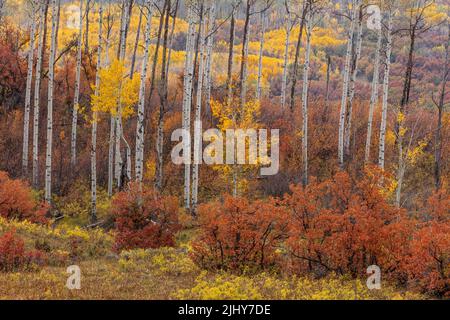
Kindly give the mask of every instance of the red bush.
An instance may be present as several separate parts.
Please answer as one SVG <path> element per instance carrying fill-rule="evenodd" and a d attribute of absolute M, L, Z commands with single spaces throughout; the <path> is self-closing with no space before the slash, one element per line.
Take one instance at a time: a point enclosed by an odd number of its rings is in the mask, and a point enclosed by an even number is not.
<path fill-rule="evenodd" d="M 22 270 L 28 270 L 31 265 L 36 264 L 42 264 L 44 260 L 44 254 L 40 251 L 36 250 L 27 252 L 25 251 L 24 242 L 21 238 L 17 237 L 14 230 L 13 230 L 6 233 L 0 237 L 0 271 L 5 272 L 17 271 Z"/>
<path fill-rule="evenodd" d="M 407 250 L 407 239 L 410 232 L 410 225 L 405 216 L 405 212 L 390 205 L 385 198 L 380 187 L 382 180 L 389 181 L 380 171 L 372 171 L 368 170 L 363 178 L 356 180 L 352 179 L 347 173 L 340 172 L 331 180 L 321 183 L 313 182 L 305 188 L 301 186 L 292 186 L 292 195 L 286 195 L 284 201 L 291 214 L 290 231 L 288 245 L 294 258 L 298 258 L 298 266 L 302 270 L 306 270 L 321 274 L 332 271 L 340 274 L 365 275 L 367 266 L 375 264 L 381 267 L 384 272 L 395 273 L 400 272 L 400 266 Z"/>
<path fill-rule="evenodd" d="M 234 198 L 226 195 L 223 203 L 215 202 L 199 206 L 200 237 L 193 244 L 193 258 L 196 263 L 206 268 L 240 270 L 244 268 L 263 268 L 272 264 L 275 259 L 275 250 L 285 238 L 288 223 L 284 209 L 272 199 L 266 202 L 258 201 L 251 203 L 245 198 Z"/>
<path fill-rule="evenodd" d="M 174 235 L 179 230 L 178 215 L 178 201 L 176 197 L 164 196 L 149 188 L 145 187 L 140 192 L 137 185 L 132 185 L 129 190 L 119 193 L 114 197 L 112 205 L 117 228 L 117 232 L 115 244 L 115 249 L 119 251 L 136 248 L 155 248 L 163 246 L 175 246 L 175 240 Z"/>
<path fill-rule="evenodd" d="M 416 287 L 423 291 L 440 296 L 450 297 L 450 197 L 447 190 L 443 188 L 431 196 L 423 209 L 423 213 L 420 221 L 417 221 L 418 227 L 411 242 L 409 254 L 404 265 L 405 269 L 408 274 L 410 282 Z"/>
<path fill-rule="evenodd" d="M 10 179 L 6 173 L 0 171 L 0 216 L 10 219 L 28 220 L 35 223 L 45 223 L 47 220 L 45 216 L 47 210 L 47 206 L 39 203 L 35 200 L 29 187 L 26 183 L 20 180 L 16 180 Z"/>

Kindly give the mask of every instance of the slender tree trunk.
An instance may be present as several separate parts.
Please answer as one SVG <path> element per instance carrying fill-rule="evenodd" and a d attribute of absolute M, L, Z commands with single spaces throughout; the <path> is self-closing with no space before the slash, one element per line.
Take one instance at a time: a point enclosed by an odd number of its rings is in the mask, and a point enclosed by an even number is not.
<path fill-rule="evenodd" d="M 160 107 L 158 120 L 157 137 L 156 145 L 157 157 L 156 179 L 155 183 L 155 187 L 158 191 L 162 192 L 163 180 L 163 172 L 164 160 L 163 156 L 164 138 L 164 114 L 167 109 L 168 103 L 168 84 L 166 71 L 168 39 L 169 35 L 169 27 L 171 4 L 171 0 L 166 0 L 167 4 L 163 40 L 163 48 L 162 57 L 161 74 L 159 96 L 160 94 Z"/>
<path fill-rule="evenodd" d="M 136 36 L 134 45 L 132 58 L 131 63 L 130 75 L 130 79 L 132 79 L 134 74 L 135 68 L 136 59 L 137 51 L 139 44 L 141 29 L 143 13 L 143 11 L 141 7 L 140 10 L 138 25 L 136 33 Z"/>
<path fill-rule="evenodd" d="M 331 56 L 329 55 L 327 55 L 327 61 L 326 80 L 326 86 L 325 101 L 325 105 L 324 112 L 322 116 L 322 121 L 326 122 L 327 121 L 328 121 L 329 102 L 330 84 L 330 77 L 332 65 Z"/>
<path fill-rule="evenodd" d="M 97 159 L 97 121 L 98 116 L 95 110 L 93 116 L 92 129 L 91 162 L 91 223 L 93 224 L 97 222 Z M 99 94 L 100 78 L 100 71 L 102 63 L 101 59 L 102 55 L 102 38 L 103 16 L 103 0 L 100 0 L 99 5 L 98 45 L 97 56 L 97 67 L 95 83 L 95 95 L 98 96 Z"/>
<path fill-rule="evenodd" d="M 263 11 L 261 14 L 261 26 L 260 45 L 259 52 L 258 71 L 257 90 L 256 95 L 256 99 L 260 101 L 262 94 L 262 79 L 263 59 L 264 44 L 265 36 L 265 14 Z"/>
<path fill-rule="evenodd" d="M 206 19 L 203 19 L 200 28 L 200 41 L 199 45 L 200 57 L 198 74 L 197 95 L 196 100 L 194 128 L 194 162 L 192 170 L 192 212 L 195 216 L 197 212 L 198 197 L 199 177 L 199 165 L 201 157 L 202 149 L 202 120 L 201 116 L 202 104 L 202 98 L 203 80 L 205 65 L 205 50 L 206 48 L 205 37 Z"/>
<path fill-rule="evenodd" d="M 34 14 L 35 12 L 39 12 L 38 2 L 34 0 L 32 9 L 33 15 L 31 18 L 30 39 L 30 44 L 28 56 L 28 66 L 27 71 L 26 92 L 25 100 L 24 119 L 23 142 L 22 162 L 22 166 L 24 178 L 28 176 L 29 150 L 29 132 L 30 120 L 31 98 L 32 80 L 33 74 L 34 52 L 35 44 L 36 24 L 36 20 Z"/>
<path fill-rule="evenodd" d="M 449 52 L 450 36 L 450 24 L 448 24 L 448 38 L 445 45 L 445 56 L 444 65 L 441 83 L 441 89 L 439 101 L 437 106 L 438 108 L 438 115 L 435 146 L 435 161 L 434 168 L 435 182 L 435 186 L 437 190 L 441 187 L 441 182 L 442 142 L 442 119 L 444 111 L 446 92 L 447 83 L 450 75 L 450 56 Z"/>
<path fill-rule="evenodd" d="M 290 109 L 292 113 L 294 111 L 295 101 L 295 94 L 298 75 L 299 62 L 299 58 L 304 28 L 306 14 L 308 10 L 308 0 L 303 0 L 302 16 L 301 17 L 299 33 L 296 48 L 295 58 L 294 61 L 293 70 L 291 78 L 291 82 L 290 103 Z"/>
<path fill-rule="evenodd" d="M 303 184 L 305 187 L 308 183 L 308 96 L 309 82 L 310 60 L 311 44 L 312 24 L 313 16 L 312 9 L 310 7 L 307 15 L 306 30 L 306 41 L 305 60 L 303 78 L 302 105 L 303 128 L 302 129 L 302 144 L 303 166 Z"/>
<path fill-rule="evenodd" d="M 35 79 L 34 96 L 33 126 L 33 167 L 32 180 L 34 188 L 38 189 L 39 185 L 39 130 L 40 108 L 40 98 L 41 80 L 43 59 L 44 41 L 45 15 L 45 11 L 46 5 L 41 4 L 39 19 L 40 19 L 39 26 L 39 34 L 38 47 L 36 69 Z"/>
<path fill-rule="evenodd" d="M 379 151 L 378 160 L 378 164 L 380 168 L 384 169 L 385 165 L 385 147 L 386 133 L 387 121 L 388 101 L 389 91 L 390 69 L 391 60 L 392 44 L 392 13 L 391 9 L 388 13 L 388 23 L 387 36 L 386 53 L 383 86 L 383 92 L 382 111 L 380 129 Z"/>
<path fill-rule="evenodd" d="M 86 19 L 85 28 L 85 46 L 84 50 L 86 55 L 90 54 L 89 53 L 89 29 L 90 25 L 89 21 L 90 7 L 91 0 L 87 0 L 86 4 L 85 13 L 85 21 Z M 80 0 L 80 11 L 81 13 L 82 9 L 82 0 Z M 82 19 L 82 15 L 80 12 L 80 17 L 81 15 L 80 24 L 81 24 Z M 82 37 L 81 33 L 83 32 L 81 31 L 80 32 L 80 38 Z M 82 26 L 80 26 L 80 31 L 81 29 L 82 31 Z"/>
<path fill-rule="evenodd" d="M 52 0 L 52 28 L 49 65 L 48 97 L 47 114 L 47 136 L 46 159 L 45 184 L 45 199 L 47 203 L 51 203 L 52 197 L 52 157 L 53 123 L 53 98 L 54 76 L 54 64 L 57 47 L 56 38 L 57 38 L 58 8 L 60 4 L 59 0 Z"/>
<path fill-rule="evenodd" d="M 358 66 L 361 54 L 362 42 L 363 18 L 363 8 L 360 3 L 359 10 L 359 15 L 357 32 L 356 37 L 356 46 L 353 59 L 352 67 L 352 71 L 350 81 L 348 96 L 347 114 L 346 118 L 345 137 L 344 144 L 346 159 L 350 159 L 351 154 L 350 149 L 351 135 L 352 129 L 353 107 L 353 103 L 355 92 L 356 79 L 358 71 Z"/>
<path fill-rule="evenodd" d="M 368 125 L 366 141 L 365 154 L 365 163 L 367 164 L 370 160 L 370 156 L 372 137 L 373 120 L 374 110 L 378 102 L 379 78 L 380 55 L 382 40 L 382 32 L 381 27 L 377 33 L 378 38 L 377 43 L 375 57 L 374 70 L 373 75 L 371 97 L 370 101 L 369 114 Z"/>
<path fill-rule="evenodd" d="M 83 4 L 83 0 L 80 0 L 80 14 L 79 18 L 80 20 L 77 51 L 76 69 L 74 100 L 72 114 L 72 120 L 71 143 L 71 164 L 72 168 L 75 168 L 76 162 L 76 152 L 77 130 L 77 124 L 79 104 L 80 88 L 81 63 L 82 57 L 82 35 L 83 25 L 82 21 L 83 17 L 82 10 Z M 85 10 L 88 11 L 88 9 Z"/>
<path fill-rule="evenodd" d="M 118 101 L 118 112 L 117 112 L 115 128 L 116 128 L 115 139 L 115 173 L 117 184 L 117 186 L 120 190 L 122 187 L 122 173 L 123 161 L 121 151 L 121 140 L 123 139 L 122 116 L 122 112 L 121 101 Z M 126 51 L 127 31 L 128 12 L 126 5 L 128 0 L 123 0 L 123 7 L 121 23 L 120 38 L 120 42 L 118 56 L 119 60 L 124 64 Z M 122 90 L 122 88 L 119 89 Z"/>
<path fill-rule="evenodd" d="M 249 29 L 252 5 L 251 0 L 247 0 L 244 26 L 242 47 L 241 54 L 241 58 L 240 81 L 239 85 L 240 97 L 240 110 L 243 110 L 246 103 L 247 89 L 248 64 L 248 55 Z"/>
<path fill-rule="evenodd" d="M 184 68 L 184 83 L 183 87 L 184 91 L 183 100 L 183 129 L 186 134 L 190 132 L 191 114 L 192 89 L 194 62 L 193 63 L 194 56 L 195 28 L 193 3 L 188 6 L 188 12 L 187 17 L 189 26 L 186 44 L 186 56 Z M 190 194 L 191 186 L 190 182 L 191 168 L 191 153 L 190 134 L 185 138 L 184 152 L 187 152 L 184 156 L 185 160 L 184 187 L 184 204 L 186 209 L 190 209 L 190 201 L 191 197 Z"/>
<path fill-rule="evenodd" d="M 290 23 L 289 18 L 286 24 L 286 30 L 285 49 L 284 53 L 283 72 L 282 78 L 281 99 L 281 106 L 283 110 L 285 109 L 286 105 L 286 93 L 287 85 L 288 67 L 289 57 L 290 37 L 292 28 L 293 27 L 288 24 Z"/>
<path fill-rule="evenodd" d="M 230 32 L 229 47 L 228 58 L 227 79 L 226 83 L 227 91 L 227 105 L 231 107 L 233 96 L 233 81 L 232 76 L 233 74 L 234 56 L 235 30 L 235 22 L 236 24 L 235 12 L 236 8 L 234 6 L 233 9 L 231 16 L 230 25 Z"/>
<path fill-rule="evenodd" d="M 352 50 L 353 46 L 353 38 L 355 26 L 356 15 L 358 7 L 360 0 L 352 0 L 352 9 L 351 22 L 348 34 L 347 47 L 345 63 L 344 71 L 343 84 L 343 88 L 340 113 L 339 128 L 338 156 L 339 164 L 342 170 L 344 164 L 344 138 L 346 118 L 347 108 L 347 100 L 349 88 L 350 73 L 351 63 Z"/>
<path fill-rule="evenodd" d="M 139 95 L 138 110 L 138 116 L 136 138 L 136 151 L 135 168 L 136 180 L 141 184 L 143 177 L 144 146 L 144 128 L 145 106 L 145 98 L 146 82 L 148 70 L 148 66 L 149 50 L 151 39 L 151 23 L 152 19 L 153 9 L 150 4 L 148 9 L 147 18 L 147 22 L 145 32 L 145 47 L 143 60 L 141 72 L 141 79 Z"/>
<path fill-rule="evenodd" d="M 206 56 L 205 79 L 205 104 L 206 102 L 205 108 L 208 115 L 211 115 L 211 99 L 212 77 L 213 50 L 214 40 L 214 36 L 216 24 L 216 1 L 211 1 L 209 16 L 208 35 L 206 46 L 207 47 Z"/>
<path fill-rule="evenodd" d="M 170 64 L 172 52 L 173 42 L 174 35 L 177 19 L 177 15 L 179 7 L 179 0 L 177 0 L 175 6 L 175 10 L 174 10 L 172 23 L 169 40 L 169 50 L 168 54 L 167 63 L 166 74 L 169 75 L 170 68 Z"/>

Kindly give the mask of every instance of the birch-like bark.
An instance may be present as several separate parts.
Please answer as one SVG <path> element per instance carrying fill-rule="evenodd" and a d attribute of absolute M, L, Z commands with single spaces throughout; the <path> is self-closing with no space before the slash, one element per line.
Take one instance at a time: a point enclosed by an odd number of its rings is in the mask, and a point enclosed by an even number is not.
<path fill-rule="evenodd" d="M 202 121 L 201 117 L 202 103 L 202 95 L 203 83 L 205 64 L 205 37 L 206 19 L 203 20 L 200 26 L 200 38 L 199 47 L 200 55 L 198 77 L 196 104 L 195 108 L 194 133 L 194 162 L 192 170 L 192 212 L 195 216 L 197 210 L 198 198 L 199 174 L 199 163 L 201 158 L 202 146 Z"/>
<path fill-rule="evenodd" d="M 138 110 L 138 116 L 136 136 L 136 145 L 135 168 L 136 180 L 141 184 L 143 177 L 144 146 L 144 129 L 145 107 L 146 81 L 148 73 L 148 68 L 149 50 L 151 38 L 151 25 L 153 9 L 150 3 L 149 5 L 147 15 L 147 22 L 145 30 L 145 45 L 144 54 L 141 71 L 141 79 L 139 95 Z"/>
<path fill-rule="evenodd" d="M 368 127 L 367 132 L 365 152 L 365 162 L 366 164 L 370 161 L 370 156 L 372 136 L 373 121 L 374 109 L 378 102 L 379 77 L 380 55 L 382 40 L 382 32 L 381 27 L 377 32 L 377 37 L 378 35 L 375 57 L 374 70 L 373 75 L 371 95 L 369 111 Z"/>
<path fill-rule="evenodd" d="M 46 202 L 50 204 L 52 199 L 52 157 L 53 123 L 53 99 L 54 77 L 54 64 L 57 47 L 56 46 L 58 15 L 60 0 L 52 0 L 52 24 L 51 43 L 50 48 L 49 69 L 48 94 L 47 117 L 47 135 L 46 158 L 45 183 L 45 198 Z"/>
<path fill-rule="evenodd" d="M 89 29 L 90 25 L 89 21 L 90 9 L 91 0 L 87 0 L 86 4 L 85 13 L 86 24 L 85 25 L 85 47 L 84 45 L 85 54 L 88 55 L 89 53 Z M 80 0 L 80 11 L 81 13 L 82 1 L 82 0 Z M 80 24 L 81 23 L 82 19 L 80 19 Z"/>
<path fill-rule="evenodd" d="M 132 79 L 134 74 L 135 69 L 135 65 L 136 61 L 137 51 L 139 44 L 141 29 L 143 15 L 143 11 L 141 7 L 140 10 L 138 25 L 136 33 L 136 36 L 134 45 L 132 58 L 131 63 L 130 75 L 130 79 Z"/>
<path fill-rule="evenodd" d="M 303 184 L 305 187 L 308 183 L 308 98 L 309 82 L 310 60 L 311 44 L 312 22 L 313 18 L 312 7 L 308 11 L 306 25 L 306 42 L 305 59 L 303 77 L 302 104 L 302 115 L 303 119 L 302 136 L 302 147 L 303 169 Z"/>
<path fill-rule="evenodd" d="M 77 53 L 76 66 L 75 88 L 74 97 L 73 107 L 72 114 L 72 120 L 71 143 L 71 163 L 73 169 L 76 164 L 76 153 L 77 131 L 78 111 L 79 107 L 80 85 L 81 66 L 82 54 L 82 48 L 83 26 L 83 9 L 83 0 L 80 0 L 79 28 L 78 33 Z"/>
<path fill-rule="evenodd" d="M 362 44 L 363 17 L 363 10 L 361 4 L 359 7 L 359 16 L 357 28 L 356 41 L 356 46 L 353 59 L 352 68 L 352 72 L 350 80 L 349 90 L 348 95 L 348 102 L 347 111 L 344 143 L 345 153 L 348 159 L 350 156 L 350 148 L 351 134 L 353 111 L 353 101 L 355 93 L 356 78 L 358 71 L 358 66 L 361 54 Z"/>
<path fill-rule="evenodd" d="M 352 8 L 351 21 L 349 30 L 348 34 L 346 56 L 344 69 L 343 86 L 341 101 L 339 124 L 338 151 L 338 158 L 339 164 L 342 170 L 344 164 L 344 135 L 346 119 L 347 107 L 347 100 L 349 88 L 350 73 L 351 63 L 352 50 L 353 46 L 353 39 L 355 24 L 356 15 L 358 7 L 360 0 L 352 0 Z"/>
<path fill-rule="evenodd" d="M 177 15 L 179 7 L 179 4 L 180 0 L 177 0 L 175 6 L 175 10 L 174 10 L 172 23 L 169 40 L 169 49 L 167 61 L 166 74 L 169 74 L 172 51 L 174 35 L 177 19 Z"/>
<path fill-rule="evenodd" d="M 299 33 L 296 46 L 295 58 L 294 59 L 293 70 L 291 78 L 290 101 L 290 109 L 292 113 L 295 105 L 295 94 L 298 75 L 300 49 L 301 49 L 302 38 L 304 30 L 305 20 L 306 14 L 308 10 L 309 5 L 308 4 L 309 0 L 303 0 L 302 5 L 302 14 L 301 16 Z"/>
<path fill-rule="evenodd" d="M 184 68 L 184 82 L 183 89 L 184 87 L 183 104 L 183 130 L 187 135 L 184 139 L 184 162 L 185 166 L 184 181 L 184 204 L 186 209 L 190 209 L 190 201 L 191 197 L 190 193 L 191 187 L 190 179 L 191 169 L 191 147 L 190 136 L 190 132 L 191 114 L 192 92 L 194 65 L 195 26 L 193 8 L 194 4 L 191 2 L 188 8 L 188 25 L 189 23 L 186 47 L 186 56 Z"/>
<path fill-rule="evenodd" d="M 166 112 L 168 104 L 168 76 L 166 72 L 167 55 L 169 31 L 169 27 L 171 4 L 171 0 L 166 0 L 167 4 L 164 28 L 161 73 L 159 94 L 160 98 L 160 107 L 159 112 L 156 143 L 157 159 L 155 186 L 156 190 L 160 192 L 162 191 L 164 172 L 163 173 L 164 167 L 163 149 L 164 145 L 164 113 Z"/>
<path fill-rule="evenodd" d="M 121 101 L 118 101 L 118 111 L 114 121 L 116 121 L 115 126 L 115 175 L 117 183 L 117 187 L 120 189 L 122 186 L 122 173 L 123 161 L 121 153 L 121 141 L 123 137 L 122 128 L 122 112 Z M 120 38 L 120 42 L 118 56 L 119 60 L 123 63 L 125 59 L 126 43 L 126 31 L 128 16 L 127 18 L 128 12 L 126 5 L 128 0 L 123 0 L 122 5 L 123 6 L 121 23 Z M 122 88 L 119 89 L 121 92 Z"/>
<path fill-rule="evenodd" d="M 249 32 L 252 3 L 251 0 L 247 0 L 245 18 L 243 36 L 242 46 L 241 53 L 241 58 L 240 81 L 239 85 L 240 93 L 240 110 L 243 110 L 246 103 L 247 93 L 247 88 L 248 66 L 248 54 Z"/>
<path fill-rule="evenodd" d="M 392 47 L 392 18 L 393 20 L 391 9 L 388 13 L 387 39 L 386 49 L 385 66 L 384 72 L 383 89 L 383 93 L 382 110 L 380 128 L 379 151 L 378 160 L 378 164 L 381 169 L 385 169 L 385 148 L 386 132 L 387 122 L 388 102 L 389 92 L 390 70 Z"/>
<path fill-rule="evenodd" d="M 229 47 L 228 58 L 227 79 L 226 83 L 227 91 L 227 105 L 230 107 L 232 103 L 233 95 L 233 80 L 232 78 L 234 62 L 234 50 L 235 36 L 235 32 L 236 16 L 235 18 L 236 7 L 234 6 L 232 10 L 233 10 L 231 15 L 230 26 L 230 32 Z"/>
<path fill-rule="evenodd" d="M 27 78 L 26 83 L 26 94 L 25 98 L 24 119 L 23 141 L 22 164 L 23 173 L 24 177 L 28 177 L 29 148 L 29 132 L 30 120 L 31 98 L 31 94 L 33 71 L 34 55 L 35 41 L 36 25 L 35 12 L 38 12 L 39 8 L 37 1 L 33 1 L 31 22 L 30 31 L 30 44 L 28 56 Z"/>
<path fill-rule="evenodd" d="M 288 65 L 289 57 L 290 37 L 292 28 L 293 27 L 291 26 L 289 16 L 286 23 L 286 30 L 285 49 L 284 53 L 283 72 L 282 78 L 281 99 L 281 106 L 283 110 L 285 109 L 286 105 L 286 93 L 287 85 Z"/>
<path fill-rule="evenodd" d="M 39 129 L 40 107 L 41 74 L 42 72 L 43 55 L 44 45 L 45 11 L 46 5 L 41 4 L 39 19 L 40 19 L 39 26 L 39 32 L 38 49 L 37 56 L 36 71 L 34 91 L 34 100 L 33 123 L 33 151 L 32 160 L 33 164 L 32 173 L 32 180 L 33 186 L 37 189 L 39 186 Z"/>
<path fill-rule="evenodd" d="M 265 39 L 265 24 L 266 26 L 265 19 L 265 14 L 263 11 L 261 14 L 261 25 L 260 46 L 259 50 L 258 71 L 258 78 L 257 82 L 256 99 L 260 101 L 262 94 L 262 80 L 263 60 L 264 43 Z"/>
<path fill-rule="evenodd" d="M 93 115 L 92 130 L 91 153 L 91 223 L 93 224 L 97 222 L 97 163 L 96 165 L 97 157 L 97 117 L 98 119 L 97 111 L 94 111 Z M 97 58 L 97 67 L 95 83 L 95 95 L 98 96 L 99 94 L 100 78 L 100 71 L 102 63 L 102 39 L 103 17 L 103 0 L 100 0 L 99 5 L 98 45 Z"/>
<path fill-rule="evenodd" d="M 213 54 L 214 36 L 216 24 L 216 2 L 211 0 L 209 16 L 208 35 L 206 45 L 207 49 L 206 50 L 206 55 L 205 78 L 205 108 L 208 115 L 212 114 L 211 113 L 211 100 L 212 78 L 212 72 Z"/>

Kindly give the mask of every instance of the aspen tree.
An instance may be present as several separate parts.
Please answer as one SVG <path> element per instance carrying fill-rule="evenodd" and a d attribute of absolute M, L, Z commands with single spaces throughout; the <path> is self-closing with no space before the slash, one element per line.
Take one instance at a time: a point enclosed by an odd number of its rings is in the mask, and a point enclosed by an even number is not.
<path fill-rule="evenodd" d="M 23 141 L 22 162 L 22 166 L 23 174 L 25 177 L 28 175 L 29 149 L 29 132 L 30 120 L 31 98 L 32 80 L 33 74 L 34 52 L 35 45 L 36 23 L 35 13 L 39 11 L 39 6 L 37 1 L 32 1 L 32 15 L 30 18 L 31 22 L 30 31 L 30 42 L 28 56 L 27 78 L 26 83 L 26 92 L 25 99 L 24 118 Z"/>
<path fill-rule="evenodd" d="M 36 71 L 34 91 L 34 100 L 33 123 L 33 139 L 32 172 L 32 180 L 34 188 L 38 188 L 39 184 L 39 129 L 40 107 L 40 102 L 41 80 L 43 60 L 44 43 L 45 39 L 44 34 L 45 24 L 45 11 L 46 6 L 43 2 L 40 7 L 39 21 L 39 35 L 37 56 Z"/>
<path fill-rule="evenodd" d="M 97 157 L 97 122 L 98 118 L 97 111 L 94 111 L 93 115 L 92 124 L 92 130 L 91 153 L 91 223 L 93 224 L 97 222 L 97 163 L 96 165 Z M 95 94 L 98 98 L 99 93 L 100 79 L 100 71 L 102 63 L 102 52 L 103 46 L 102 42 L 103 16 L 103 0 L 100 0 L 99 5 L 98 45 L 97 54 L 97 69 L 95 81 Z"/>
<path fill-rule="evenodd" d="M 378 160 L 378 164 L 380 168 L 384 169 L 385 165 L 385 146 L 386 134 L 387 120 L 388 104 L 389 90 L 390 70 L 392 47 L 392 23 L 393 17 L 392 8 L 389 8 L 388 13 L 388 21 L 386 35 L 387 33 L 386 54 L 384 68 L 383 93 L 381 120 L 380 127 L 379 150 Z"/>
<path fill-rule="evenodd" d="M 382 33 L 381 22 L 380 27 L 377 31 L 377 42 L 375 54 L 375 58 L 373 74 L 369 112 L 368 125 L 366 141 L 365 152 L 365 163 L 367 164 L 370 160 L 370 156 L 372 137 L 373 122 L 373 118 L 375 107 L 378 103 L 379 79 L 379 72 L 381 51 L 382 39 Z"/>
<path fill-rule="evenodd" d="M 143 60 L 141 70 L 141 78 L 139 95 L 138 110 L 138 115 L 136 137 L 136 151 L 135 168 L 136 180 L 141 184 L 143 177 L 144 146 L 144 128 L 145 106 L 146 81 L 148 74 L 148 65 L 149 51 L 151 39 L 151 24 L 152 20 L 153 8 L 151 2 L 147 6 L 147 22 L 144 34 L 145 40 L 145 46 Z"/>
<path fill-rule="evenodd" d="M 82 50 L 83 22 L 83 0 L 80 0 L 79 17 L 79 25 L 77 45 L 76 71 L 75 84 L 74 100 L 73 104 L 72 117 L 71 145 L 71 163 L 73 169 L 76 164 L 76 152 L 77 130 L 77 124 L 79 104 L 80 88 L 81 61 L 82 59 Z M 89 3 L 86 4 L 89 5 Z"/>
<path fill-rule="evenodd" d="M 52 0 L 52 27 L 50 51 L 49 66 L 49 70 L 48 93 L 47 116 L 47 137 L 45 173 L 45 199 L 47 203 L 51 203 L 52 197 L 52 162 L 53 118 L 53 100 L 54 76 L 55 58 L 57 47 L 56 39 L 57 37 L 58 13 L 60 4 L 60 0 Z"/>

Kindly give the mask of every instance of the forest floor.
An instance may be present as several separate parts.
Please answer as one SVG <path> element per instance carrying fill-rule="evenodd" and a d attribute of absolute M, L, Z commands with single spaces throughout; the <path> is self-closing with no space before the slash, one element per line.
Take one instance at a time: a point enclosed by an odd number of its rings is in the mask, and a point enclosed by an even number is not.
<path fill-rule="evenodd" d="M 111 250 L 113 242 L 112 235 L 98 230 L 88 231 L 78 228 L 65 227 L 53 228 L 35 225 L 27 222 L 9 221 L 0 218 L 0 234 L 9 230 L 16 230 L 16 234 L 25 241 L 25 247 L 30 250 L 38 248 L 47 252 L 47 258 L 44 266 L 34 267 L 18 272 L 0 272 L 0 299 L 144 299 L 148 300 L 183 299 L 291 299 L 299 300 L 324 299 L 424 299 L 424 296 L 383 285 L 381 290 L 368 290 L 364 279 L 354 280 L 343 277 L 331 277 L 323 279 L 283 275 L 269 272 L 243 275 L 235 275 L 224 272 L 201 271 L 189 258 L 189 245 L 186 241 L 186 233 L 181 236 L 182 242 L 178 248 L 164 248 L 148 250 L 133 250 L 116 254 Z M 66 286 L 68 279 L 71 275 L 66 271 L 69 265 L 76 265 L 80 267 L 81 275 L 81 289 L 69 290 Z"/>

